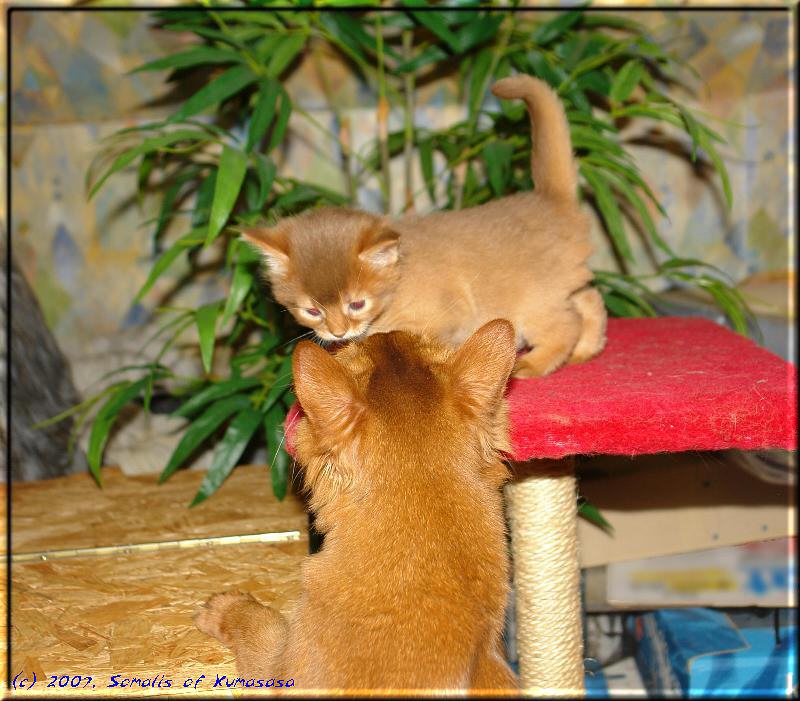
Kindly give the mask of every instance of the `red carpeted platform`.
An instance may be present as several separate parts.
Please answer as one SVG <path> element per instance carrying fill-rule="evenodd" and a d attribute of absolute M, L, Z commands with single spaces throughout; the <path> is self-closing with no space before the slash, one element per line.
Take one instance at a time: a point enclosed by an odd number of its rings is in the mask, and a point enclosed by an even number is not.
<path fill-rule="evenodd" d="M 609 319 L 607 347 L 601 355 L 586 363 L 565 367 L 546 377 L 510 381 L 507 395 L 511 414 L 513 459 L 556 458 L 579 454 L 622 454 L 627 455 L 694 450 L 796 448 L 796 374 L 795 367 L 743 337 L 703 318 Z M 298 409 L 294 407 L 287 418 L 287 444 L 291 445 L 294 420 Z"/>

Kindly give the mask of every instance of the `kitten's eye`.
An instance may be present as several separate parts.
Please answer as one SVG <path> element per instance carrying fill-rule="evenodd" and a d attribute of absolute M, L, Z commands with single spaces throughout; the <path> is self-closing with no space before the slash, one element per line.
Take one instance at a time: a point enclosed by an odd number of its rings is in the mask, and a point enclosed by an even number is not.
<path fill-rule="evenodd" d="M 319 317 L 321 314 L 320 310 L 314 307 L 310 307 L 312 308 L 307 308 L 304 310 L 309 316 L 314 317 Z"/>
<path fill-rule="evenodd" d="M 352 311 L 358 311 L 362 310 L 365 306 L 365 300 L 359 300 L 349 303 L 348 308 Z"/>

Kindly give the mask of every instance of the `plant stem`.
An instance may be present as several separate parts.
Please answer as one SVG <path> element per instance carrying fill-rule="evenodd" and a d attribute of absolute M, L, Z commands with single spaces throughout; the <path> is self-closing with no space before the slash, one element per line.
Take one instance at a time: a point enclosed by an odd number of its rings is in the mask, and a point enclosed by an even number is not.
<path fill-rule="evenodd" d="M 390 107 L 386 95 L 386 78 L 385 74 L 383 41 L 381 17 L 379 13 L 376 18 L 376 35 L 378 70 L 378 84 L 379 92 L 377 110 L 378 137 L 380 152 L 382 176 L 382 192 L 384 201 L 383 205 L 384 213 L 390 213 L 392 209 L 391 204 L 391 187 L 390 164 L 388 141 L 388 120 Z"/>
<path fill-rule="evenodd" d="M 335 97 L 322 62 L 322 43 L 316 43 L 312 55 L 324 94 L 335 117 L 339 128 L 338 141 L 341 153 L 341 166 L 344 171 L 348 197 L 350 205 L 355 204 L 357 195 L 357 181 L 352 171 L 351 156 L 350 119 L 344 116 Z"/>
<path fill-rule="evenodd" d="M 513 13 L 505 24 L 503 32 L 493 53 L 490 66 L 483 81 L 482 92 L 485 93 L 488 83 L 493 77 L 500 60 L 505 53 L 516 22 L 516 17 Z M 464 177 L 458 177 L 456 183 L 455 200 L 455 209 L 460 209 L 463 198 L 463 190 L 466 178 Z M 476 109 L 474 113 L 468 117 L 468 128 L 467 139 L 471 140 L 477 126 L 478 116 L 481 109 Z"/>
<path fill-rule="evenodd" d="M 404 154 L 405 176 L 405 202 L 403 212 L 414 211 L 413 176 L 413 167 L 414 115 L 415 103 L 414 99 L 415 81 L 415 75 L 409 71 L 404 77 L 405 106 L 404 119 Z M 413 30 L 404 30 L 402 36 L 403 58 L 407 61 L 411 59 L 412 53 Z"/>

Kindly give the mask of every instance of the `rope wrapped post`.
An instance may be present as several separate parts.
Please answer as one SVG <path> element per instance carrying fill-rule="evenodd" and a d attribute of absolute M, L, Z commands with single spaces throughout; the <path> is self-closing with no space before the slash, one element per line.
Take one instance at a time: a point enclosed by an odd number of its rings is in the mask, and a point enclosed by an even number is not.
<path fill-rule="evenodd" d="M 515 480 L 506 486 L 506 497 L 510 523 L 516 608 L 516 630 L 521 686 L 525 693 L 536 695 L 584 695 L 584 683 L 580 589 L 580 573 L 577 544 L 577 510 L 574 459 L 568 458 L 557 461 L 534 461 L 514 464 Z"/>

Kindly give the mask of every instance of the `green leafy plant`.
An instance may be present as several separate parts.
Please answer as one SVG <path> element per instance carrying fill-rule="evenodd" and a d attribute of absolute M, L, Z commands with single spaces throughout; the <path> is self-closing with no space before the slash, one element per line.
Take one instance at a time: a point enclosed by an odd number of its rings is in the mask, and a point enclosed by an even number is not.
<path fill-rule="evenodd" d="M 243 11 L 237 8 L 163 10 L 153 14 L 162 30 L 193 33 L 195 45 L 137 68 L 137 72 L 169 71 L 168 80 L 178 83 L 190 77 L 195 88 L 167 119 L 122 130 L 109 142 L 88 186 L 91 197 L 119 170 L 138 167 L 138 193 L 157 192 L 162 200 L 158 216 L 150 223 L 153 254 L 151 273 L 135 299 L 145 299 L 156 280 L 181 259 L 189 262 L 189 279 L 198 271 L 201 250 L 219 251 L 219 272 L 231 279 L 228 297 L 193 309 L 162 308 L 166 320 L 157 335 L 163 344 L 153 363 L 139 367 L 140 378 L 113 383 L 75 409 L 78 431 L 97 402 L 106 400 L 90 426 L 89 464 L 99 482 L 104 443 L 123 405 L 138 398 L 147 410 L 154 388 L 168 379 L 184 402 L 175 414 L 190 420 L 160 479 L 165 480 L 212 437 L 217 438 L 212 464 L 193 505 L 212 495 L 238 462 L 247 446 L 260 439 L 269 447 L 273 489 L 280 499 L 286 493 L 289 461 L 282 447 L 282 421 L 292 401 L 290 357 L 300 331 L 257 284 L 258 257 L 236 239 L 236 227 L 318 206 L 354 204 L 359 187 L 377 177 L 386 211 L 410 208 L 425 191 L 436 209 L 463 208 L 532 187 L 528 165 L 530 148 L 529 124 L 522 105 L 487 101 L 488 88 L 497 79 L 515 71 L 537 75 L 554 87 L 565 103 L 580 172 L 582 196 L 597 211 L 619 265 L 616 271 L 597 271 L 596 282 L 613 316 L 656 315 L 648 280 L 659 278 L 708 290 L 739 332 L 747 332 L 749 312 L 741 297 L 720 271 L 702 261 L 680 258 L 659 234 L 655 221 L 666 214 L 620 136 L 621 126 L 636 119 L 677 128 L 692 140 L 689 157 L 717 174 L 728 206 L 733 194 L 717 147 L 724 139 L 673 95 L 692 70 L 657 44 L 639 24 L 614 14 L 576 10 L 547 15 L 478 9 L 423 11 L 417 3 L 385 12 L 330 12 L 311 5 L 307 11 Z M 375 93 L 379 133 L 366 151 L 352 152 L 345 129 L 333 134 L 293 101 L 283 85 L 302 60 L 318 60 L 321 47 L 334 50 Z M 344 186 L 329 189 L 280 174 L 276 162 L 292 113 L 339 146 Z M 441 130 L 418 128 L 412 119 L 417 85 L 446 78 L 454 78 L 466 108 L 466 118 Z M 196 329 L 205 376 L 179 379 L 161 362 L 167 349 L 192 327 Z M 392 207 L 389 160 L 402 155 L 406 170 L 403 207 Z M 637 276 L 628 272 L 634 258 L 631 235 L 642 237 L 653 272 Z M 223 377 L 210 375 L 214 355 L 224 346 L 230 351 L 229 372 Z M 403 128 L 392 133 L 387 127 L 390 108 L 403 113 Z M 324 86 L 340 127 L 347 123 L 330 86 Z M 413 189 L 411 172 L 417 158 L 425 181 L 419 191 Z"/>

